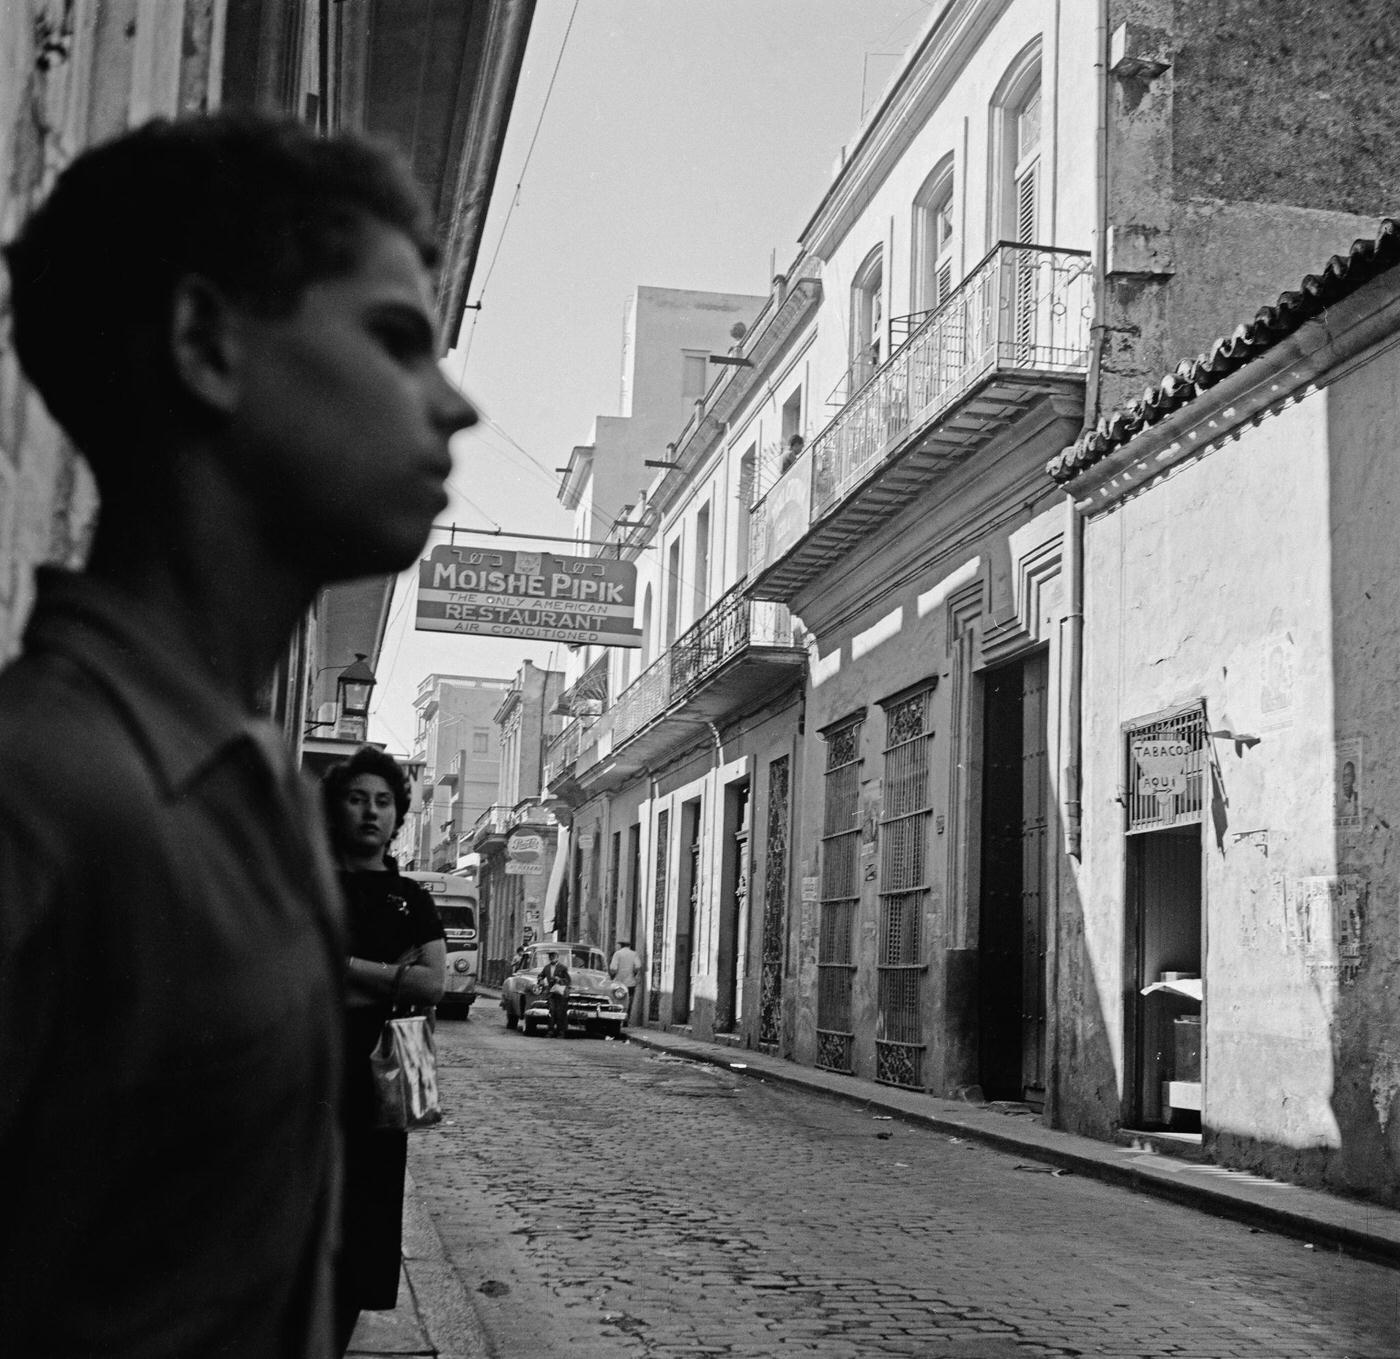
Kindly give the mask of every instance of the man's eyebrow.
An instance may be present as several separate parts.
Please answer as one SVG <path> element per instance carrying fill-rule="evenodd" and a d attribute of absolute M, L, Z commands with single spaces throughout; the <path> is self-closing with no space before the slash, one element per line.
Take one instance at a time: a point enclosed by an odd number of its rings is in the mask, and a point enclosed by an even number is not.
<path fill-rule="evenodd" d="M 372 320 L 389 320 L 410 327 L 419 332 L 418 337 L 431 348 L 436 342 L 436 328 L 432 320 L 419 304 L 403 300 L 390 298 L 373 300 L 365 310 Z"/>

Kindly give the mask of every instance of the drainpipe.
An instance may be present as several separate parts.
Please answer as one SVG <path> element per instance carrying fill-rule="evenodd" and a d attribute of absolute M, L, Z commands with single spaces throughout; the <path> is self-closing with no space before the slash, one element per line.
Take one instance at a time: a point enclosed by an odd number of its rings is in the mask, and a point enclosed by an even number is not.
<path fill-rule="evenodd" d="M 1062 775 L 1065 854 L 1078 860 L 1082 854 L 1082 734 L 1084 597 L 1084 521 L 1070 493 L 1066 501 L 1065 553 L 1068 608 L 1062 623 L 1062 645 L 1066 660 L 1066 709 L 1064 761 Z M 1095 140 L 1095 180 L 1096 230 L 1094 249 L 1094 318 L 1091 325 L 1083 434 L 1092 429 L 1099 416 L 1102 359 L 1105 340 L 1108 208 L 1108 82 L 1107 57 L 1109 0 L 1099 0 L 1095 39 L 1095 68 L 1097 113 Z"/>

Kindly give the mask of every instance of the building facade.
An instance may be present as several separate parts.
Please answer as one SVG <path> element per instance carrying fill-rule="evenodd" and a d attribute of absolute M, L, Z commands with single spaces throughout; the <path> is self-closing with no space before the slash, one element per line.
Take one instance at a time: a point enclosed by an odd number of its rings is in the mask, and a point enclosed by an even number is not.
<path fill-rule="evenodd" d="M 1076 1122 L 1100 1128 L 1174 1126 L 1198 1129 L 1218 1160 L 1281 1177 L 1395 1200 L 1400 1191 L 1400 934 L 1392 843 L 1400 717 L 1393 678 L 1400 665 L 1395 517 L 1400 508 L 1395 436 L 1400 404 L 1400 230 L 1388 220 L 1379 235 L 1332 259 L 1208 351 L 1182 364 L 1134 407 L 1114 412 L 1051 465 L 1079 510 L 1084 555 L 1083 852 L 1058 929 L 1077 991 L 1098 998 L 1069 1019 L 1076 1062 L 1084 1071 Z"/>
<path fill-rule="evenodd" d="M 562 876 L 554 871 L 561 826 L 542 796 L 544 751 L 565 723 L 560 703 L 564 680 L 563 671 L 540 669 L 526 659 L 493 717 L 500 758 L 498 785 L 494 801 L 472 823 L 462 844 L 479 857 L 483 977 L 498 983 L 507 974 L 509 963 L 521 945 L 553 933 L 555 907 Z"/>
<path fill-rule="evenodd" d="M 403 866 L 440 872 L 455 872 L 460 857 L 472 847 L 462 842 L 481 814 L 495 802 L 500 773 L 500 749 L 492 722 L 511 685 L 511 680 L 435 673 L 421 679 L 414 702 L 418 725 L 411 759 L 423 767 L 419 801 L 410 809 L 400 843 Z"/>
<path fill-rule="evenodd" d="M 1124 1048 L 1126 992 L 1149 975 L 1112 963 L 1124 926 L 1089 925 L 1125 859 L 1084 816 L 1091 684 L 1128 683 L 1085 639 L 1088 579 L 1113 575 L 1107 542 L 1137 511 L 1120 512 L 1091 557 L 1079 510 L 1044 468 L 1112 408 L 1372 226 L 1397 169 L 1393 146 L 1356 161 L 1337 156 L 1314 124 L 1378 131 L 1367 93 L 1385 79 L 1363 15 L 1269 17 L 1249 6 L 1059 5 L 1032 0 L 954 0 L 936 11 L 863 125 L 802 235 L 797 260 L 735 344 L 619 535 L 619 551 L 639 560 L 644 651 L 610 663 L 606 709 L 569 727 L 550 754 L 550 789 L 571 804 L 578 927 L 606 944 L 631 931 L 646 963 L 645 1021 L 766 1046 L 800 1061 L 913 1089 L 1025 1104 L 1053 1124 L 1102 1136 L 1192 1122 Z M 1191 1050 L 1191 959 L 1152 958 L 1160 1040 Z M 1157 589 L 1190 597 L 1201 577 L 1164 550 Z M 1144 682 L 1119 722 L 1150 724 L 1164 719 Z M 1285 174 L 1274 151 L 1283 127 L 1309 125 Z M 1349 49 L 1366 52 L 1355 89 L 1335 85 Z M 1209 1145 L 1237 1161 L 1248 1136 L 1243 1124 Z M 1242 108 L 1251 125 L 1224 138 L 1225 110 Z M 1221 1110 L 1248 1102 L 1221 1085 Z"/>

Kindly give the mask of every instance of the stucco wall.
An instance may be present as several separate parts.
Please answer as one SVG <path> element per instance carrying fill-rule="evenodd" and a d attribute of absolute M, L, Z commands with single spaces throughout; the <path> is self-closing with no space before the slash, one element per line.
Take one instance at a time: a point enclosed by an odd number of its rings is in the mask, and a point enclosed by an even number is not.
<path fill-rule="evenodd" d="M 1394 521 L 1400 502 L 1393 438 L 1399 364 L 1393 351 L 1331 386 L 1288 404 L 1086 526 L 1084 858 L 1078 886 L 1086 908 L 1081 956 L 1103 1002 L 1101 1012 L 1081 1011 L 1081 1042 L 1103 1035 L 1122 1073 L 1125 899 L 1122 723 L 1204 699 L 1208 730 L 1238 735 L 1211 739 L 1219 782 L 1203 825 L 1205 924 L 1204 1126 L 1222 1158 L 1284 1176 L 1395 1196 L 1400 1053 L 1394 1040 L 1399 950 L 1391 837 L 1400 717 L 1395 692 L 1400 585 L 1394 571 Z M 1337 823 L 1337 772 L 1348 755 L 1362 766 L 1361 809 L 1354 821 Z M 1079 1091 L 1078 1119 L 1092 1127 L 1104 1093 Z"/>
<path fill-rule="evenodd" d="M 64 166 L 84 148 L 150 116 L 202 109 L 217 101 L 218 47 L 224 0 L 11 0 L 0 9 L 0 240 L 9 240 Z M 32 571 L 41 562 L 78 566 L 85 557 L 97 505 L 91 478 L 36 396 L 22 379 L 9 339 L 8 282 L 0 268 L 0 661 L 16 651 L 32 599 Z"/>

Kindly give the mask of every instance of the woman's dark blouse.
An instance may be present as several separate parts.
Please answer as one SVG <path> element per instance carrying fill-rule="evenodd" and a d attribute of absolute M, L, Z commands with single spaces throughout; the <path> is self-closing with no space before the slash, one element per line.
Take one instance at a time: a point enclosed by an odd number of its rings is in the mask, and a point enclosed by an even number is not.
<path fill-rule="evenodd" d="M 391 869 L 387 871 L 342 871 L 339 876 L 346 902 L 346 928 L 348 952 L 352 957 L 393 964 L 412 949 L 445 937 L 433 900 L 421 885 Z M 347 1094 L 351 1109 L 351 1126 L 355 1126 L 360 1107 L 364 1105 L 366 1122 L 372 1093 L 367 1060 L 392 1009 L 388 997 L 380 1004 L 350 1007 L 347 1014 Z"/>

